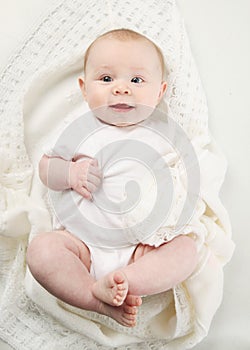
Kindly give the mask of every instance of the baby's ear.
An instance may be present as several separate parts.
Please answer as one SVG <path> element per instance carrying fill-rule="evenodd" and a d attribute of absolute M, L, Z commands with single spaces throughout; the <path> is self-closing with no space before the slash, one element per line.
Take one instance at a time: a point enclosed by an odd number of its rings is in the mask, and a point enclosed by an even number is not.
<path fill-rule="evenodd" d="M 168 86 L 166 81 L 163 81 L 161 84 L 161 88 L 159 93 L 158 102 L 159 103 L 164 95 L 167 89 L 167 85 Z"/>
<path fill-rule="evenodd" d="M 81 77 L 80 78 L 79 76 L 78 81 L 82 94 L 83 97 L 86 101 L 86 91 L 84 79 Z"/>

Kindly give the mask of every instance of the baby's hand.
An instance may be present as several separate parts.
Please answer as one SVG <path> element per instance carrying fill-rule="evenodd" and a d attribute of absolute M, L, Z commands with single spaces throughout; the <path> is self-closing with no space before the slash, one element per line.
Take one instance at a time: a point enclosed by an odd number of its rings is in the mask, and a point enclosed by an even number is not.
<path fill-rule="evenodd" d="M 98 167 L 98 163 L 96 159 L 88 159 L 78 162 L 71 162 L 70 166 L 69 181 L 69 186 L 85 198 L 91 200 L 92 198 L 92 193 L 96 191 L 99 186 L 101 182 L 102 174 Z"/>

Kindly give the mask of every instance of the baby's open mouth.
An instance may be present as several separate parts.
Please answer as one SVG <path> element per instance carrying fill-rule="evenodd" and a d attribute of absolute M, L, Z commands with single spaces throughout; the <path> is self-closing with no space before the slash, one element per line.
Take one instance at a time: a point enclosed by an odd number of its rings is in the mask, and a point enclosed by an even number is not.
<path fill-rule="evenodd" d="M 110 109 L 111 108 L 116 111 L 121 111 L 122 113 L 122 111 L 126 112 L 131 110 L 135 108 L 134 106 L 124 103 L 118 103 L 116 104 L 110 105 Z"/>

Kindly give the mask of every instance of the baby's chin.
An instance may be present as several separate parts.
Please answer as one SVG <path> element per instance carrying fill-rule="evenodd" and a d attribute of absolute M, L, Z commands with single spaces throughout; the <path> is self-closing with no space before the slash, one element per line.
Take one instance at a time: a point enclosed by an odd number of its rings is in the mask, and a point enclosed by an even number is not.
<path fill-rule="evenodd" d="M 100 120 L 106 124 L 107 124 L 119 127 L 126 127 L 136 125 L 146 120 L 152 113 L 154 109 L 143 106 L 144 107 L 139 109 L 120 113 L 118 112 L 101 109 L 95 110 L 94 115 Z"/>
<path fill-rule="evenodd" d="M 144 119 L 137 121 L 132 121 L 126 122 L 116 121 L 108 120 L 101 118 L 98 116 L 97 117 L 98 119 L 104 123 L 110 125 L 118 127 L 126 127 L 133 126 L 139 124 L 145 120 L 146 119 Z"/>
<path fill-rule="evenodd" d="M 100 116 L 96 116 L 100 121 L 108 125 L 119 127 L 127 127 L 139 124 L 141 122 L 116 122 L 107 120 L 103 120 L 105 119 L 98 117 Z"/>

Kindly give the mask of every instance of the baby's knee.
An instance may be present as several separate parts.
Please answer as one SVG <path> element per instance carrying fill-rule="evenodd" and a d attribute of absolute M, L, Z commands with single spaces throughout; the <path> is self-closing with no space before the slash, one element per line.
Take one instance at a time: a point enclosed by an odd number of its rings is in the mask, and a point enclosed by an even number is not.
<path fill-rule="evenodd" d="M 26 261 L 32 273 L 37 273 L 40 269 L 45 268 L 46 265 L 51 263 L 51 258 L 55 253 L 56 246 L 55 237 L 50 233 L 42 233 L 35 237 L 30 243 L 27 248 Z"/>
<path fill-rule="evenodd" d="M 192 264 L 194 269 L 195 267 L 198 262 L 198 255 L 197 244 L 195 240 L 192 236 L 186 235 L 181 235 L 177 237 L 177 240 L 179 240 L 179 246 L 185 257 L 185 261 L 189 262 L 192 267 Z"/>

